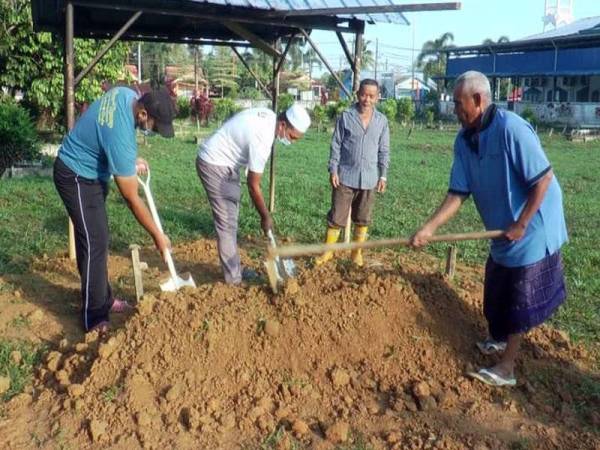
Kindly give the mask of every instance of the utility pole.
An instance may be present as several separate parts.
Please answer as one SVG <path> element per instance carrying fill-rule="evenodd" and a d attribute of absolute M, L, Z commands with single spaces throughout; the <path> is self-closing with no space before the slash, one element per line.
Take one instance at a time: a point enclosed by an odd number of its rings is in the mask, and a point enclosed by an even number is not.
<path fill-rule="evenodd" d="M 413 30 L 412 37 L 412 68 L 411 87 L 414 92 L 415 90 L 415 45 L 416 23 L 416 17 L 412 22 L 412 32 Z"/>
<path fill-rule="evenodd" d="M 197 92 L 198 88 L 198 48 L 195 44 L 194 49 L 194 79 L 195 89 Z"/>
<path fill-rule="evenodd" d="M 142 80 L 142 74 L 141 55 L 141 42 L 138 42 L 137 56 L 138 74 L 138 84 L 140 84 L 141 86 Z"/>
<path fill-rule="evenodd" d="M 375 79 L 376 81 L 378 76 L 379 62 L 379 53 L 378 38 L 376 38 L 376 42 L 375 59 L 375 69 L 374 71 Z"/>

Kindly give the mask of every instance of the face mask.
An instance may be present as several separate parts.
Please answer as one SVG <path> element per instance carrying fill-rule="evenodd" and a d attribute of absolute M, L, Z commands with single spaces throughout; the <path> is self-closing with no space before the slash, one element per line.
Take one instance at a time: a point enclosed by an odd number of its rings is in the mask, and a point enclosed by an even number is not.
<path fill-rule="evenodd" d="M 285 146 L 287 146 L 291 145 L 291 141 L 285 136 L 284 137 L 280 137 L 278 136 L 277 138 L 278 142 Z"/>

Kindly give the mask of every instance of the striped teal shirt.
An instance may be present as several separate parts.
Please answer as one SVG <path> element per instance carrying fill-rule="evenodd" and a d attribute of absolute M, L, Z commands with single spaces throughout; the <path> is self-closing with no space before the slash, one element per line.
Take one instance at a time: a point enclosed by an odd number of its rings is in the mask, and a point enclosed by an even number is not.
<path fill-rule="evenodd" d="M 387 119 L 383 114 L 375 110 L 371 120 L 366 129 L 362 126 L 357 104 L 342 113 L 337 121 L 332 140 L 330 153 L 329 172 L 333 174 L 337 172 L 341 184 L 351 188 L 369 190 L 376 188 L 378 179 L 386 177 L 389 164 L 389 127 Z"/>

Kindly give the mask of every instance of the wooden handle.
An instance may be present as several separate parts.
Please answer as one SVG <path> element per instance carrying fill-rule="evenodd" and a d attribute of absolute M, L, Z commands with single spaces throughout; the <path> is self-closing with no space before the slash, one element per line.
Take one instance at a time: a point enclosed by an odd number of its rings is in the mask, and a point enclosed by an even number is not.
<path fill-rule="evenodd" d="M 295 245 L 274 248 L 268 247 L 268 258 L 304 256 L 323 253 L 327 251 L 338 251 L 395 246 L 408 246 L 410 242 L 410 238 L 397 238 L 395 239 L 387 239 L 363 242 L 362 243 L 356 242 L 347 243 L 327 244 Z M 435 235 L 429 239 L 429 242 L 451 242 L 467 240 L 494 239 L 503 237 L 505 233 L 501 230 L 494 230 L 492 231 Z"/>

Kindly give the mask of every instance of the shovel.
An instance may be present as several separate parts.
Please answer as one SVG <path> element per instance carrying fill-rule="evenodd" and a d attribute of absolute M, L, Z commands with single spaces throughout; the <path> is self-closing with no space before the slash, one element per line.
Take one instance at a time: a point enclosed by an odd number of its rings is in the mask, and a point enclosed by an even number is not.
<path fill-rule="evenodd" d="M 265 264 L 269 278 L 273 286 L 273 279 L 276 286 L 282 284 L 283 284 L 287 278 L 291 278 L 296 276 L 296 266 L 293 260 L 288 258 L 283 259 L 278 256 L 274 256 L 273 258 L 268 258 Z M 278 250 L 275 237 L 273 231 L 269 230 L 267 234 L 270 249 Z"/>
<path fill-rule="evenodd" d="M 185 286 L 196 287 L 196 285 L 190 273 L 182 274 L 181 278 L 177 273 L 172 258 L 171 251 L 167 250 L 165 257 L 170 274 L 170 278 L 166 281 L 160 284 L 161 291 L 172 292 L 176 291 Z M 148 168 L 146 180 L 144 180 L 138 175 L 138 180 L 144 191 L 152 217 L 157 227 L 162 234 L 163 230 L 153 198 L 150 188 L 150 182 L 151 176 L 149 168 Z"/>
<path fill-rule="evenodd" d="M 271 287 L 274 293 L 278 293 L 278 286 L 284 281 L 282 277 L 277 278 L 277 260 L 284 257 L 305 256 L 316 254 L 320 254 L 326 251 L 342 251 L 371 248 L 398 246 L 402 245 L 406 246 L 410 245 L 410 239 L 406 238 L 399 238 L 395 239 L 387 239 L 363 242 L 358 242 L 330 244 L 295 245 L 276 248 L 274 245 L 269 246 L 267 260 L 265 263 Z M 504 231 L 500 230 L 491 231 L 437 235 L 430 237 L 429 242 L 451 242 L 467 240 L 486 239 L 494 239 L 504 237 Z"/>

